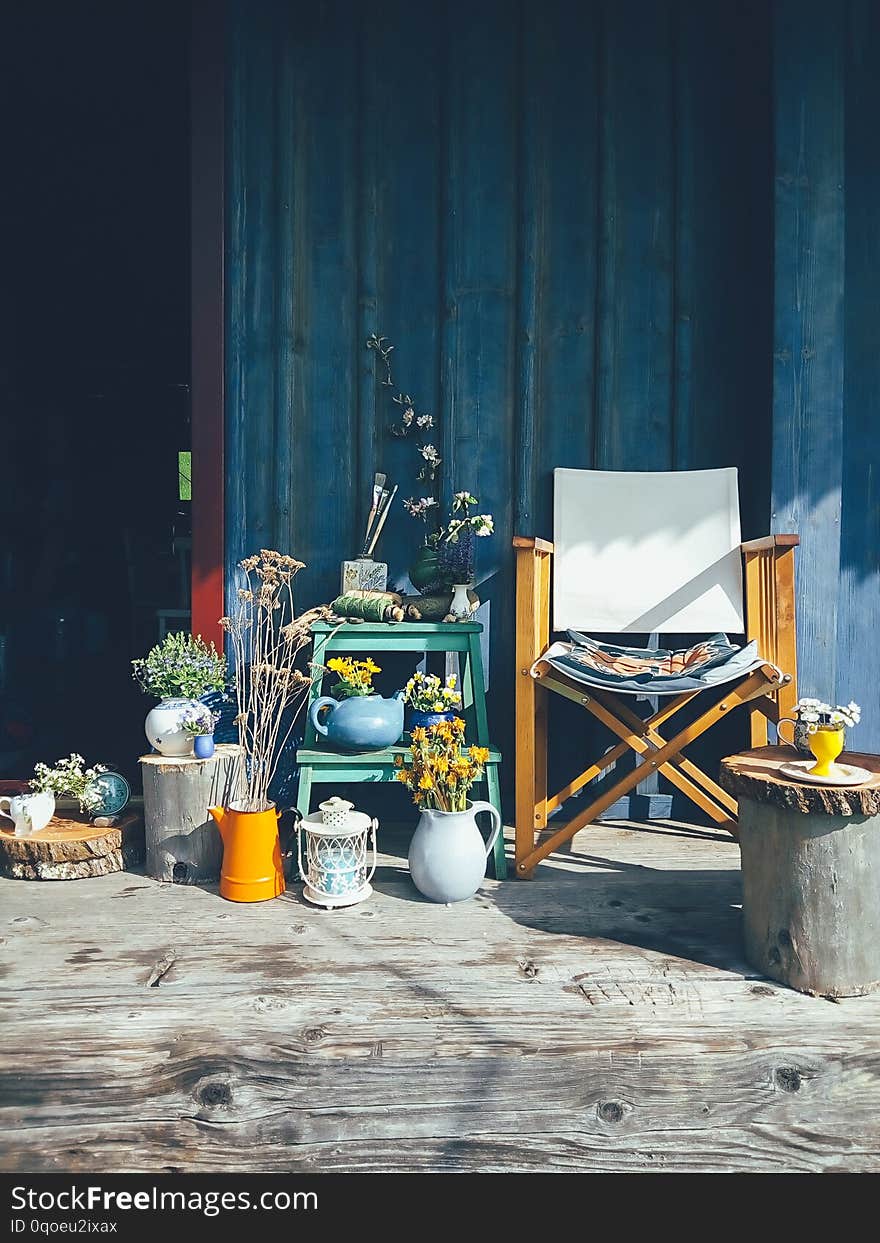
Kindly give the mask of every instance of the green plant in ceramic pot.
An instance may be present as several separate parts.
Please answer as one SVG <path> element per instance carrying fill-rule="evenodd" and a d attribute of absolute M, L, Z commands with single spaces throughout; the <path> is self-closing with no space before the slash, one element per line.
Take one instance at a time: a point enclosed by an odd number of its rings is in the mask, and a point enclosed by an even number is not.
<path fill-rule="evenodd" d="M 146 717 L 145 733 L 152 746 L 163 755 L 182 756 L 192 753 L 192 735 L 184 728 L 183 721 L 187 711 L 198 710 L 200 697 L 211 691 L 223 690 L 226 682 L 226 659 L 216 649 L 214 643 L 206 644 L 201 636 L 178 633 L 168 635 L 143 658 L 132 661 L 133 676 L 143 691 L 160 701 Z"/>

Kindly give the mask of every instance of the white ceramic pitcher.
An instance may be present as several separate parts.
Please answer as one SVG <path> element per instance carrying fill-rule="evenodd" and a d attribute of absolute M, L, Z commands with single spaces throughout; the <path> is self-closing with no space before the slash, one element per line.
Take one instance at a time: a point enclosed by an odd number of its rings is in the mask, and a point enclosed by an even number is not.
<path fill-rule="evenodd" d="M 31 792 L 17 795 L 0 797 L 0 815 L 14 823 L 15 836 L 23 836 L 39 831 L 48 825 L 55 813 L 55 798 L 51 792 Z"/>
<path fill-rule="evenodd" d="M 435 902 L 450 903 L 464 900 L 474 895 L 485 875 L 487 858 L 502 827 L 500 815 L 492 805 L 483 801 L 469 802 L 464 812 L 446 812 L 423 808 L 410 846 L 409 857 L 410 872 L 416 888 L 426 897 Z M 483 810 L 491 816 L 493 827 L 488 843 L 484 843 L 475 818 Z"/>

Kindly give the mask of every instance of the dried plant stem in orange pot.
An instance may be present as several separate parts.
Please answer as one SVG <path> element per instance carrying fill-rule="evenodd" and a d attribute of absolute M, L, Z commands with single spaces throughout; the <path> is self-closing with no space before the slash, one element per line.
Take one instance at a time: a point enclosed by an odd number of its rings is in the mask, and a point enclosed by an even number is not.
<path fill-rule="evenodd" d="M 330 615 L 324 606 L 296 615 L 292 582 L 304 565 L 291 556 L 264 549 L 240 562 L 243 581 L 236 594 L 235 612 L 220 619 L 231 649 L 234 666 L 238 730 L 244 768 L 244 798 L 225 807 L 210 808 L 225 844 L 220 884 L 221 896 L 238 901 L 259 901 L 279 895 L 285 888 L 277 821 L 281 813 L 268 794 L 281 754 L 308 696 L 312 680 L 311 666 L 304 666 L 303 651 L 311 642 L 311 623 Z"/>

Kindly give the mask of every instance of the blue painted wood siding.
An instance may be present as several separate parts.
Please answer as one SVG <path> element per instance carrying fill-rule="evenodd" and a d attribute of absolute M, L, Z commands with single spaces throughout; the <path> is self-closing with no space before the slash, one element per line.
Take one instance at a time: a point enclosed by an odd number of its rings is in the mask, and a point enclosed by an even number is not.
<path fill-rule="evenodd" d="M 880 113 L 880 10 L 874 0 L 828 5 L 819 0 L 778 0 L 773 12 L 775 53 L 775 314 L 773 475 L 772 492 L 774 530 L 796 529 L 802 537 L 797 574 L 801 692 L 844 703 L 854 698 L 864 709 L 863 723 L 852 737 L 853 748 L 880 751 L 880 496 L 880 302 L 877 291 L 880 274 L 880 149 L 877 144 L 877 118 Z"/>
<path fill-rule="evenodd" d="M 396 379 L 438 422 L 446 492 L 469 487 L 496 519 L 497 536 L 479 544 L 480 591 L 491 603 L 492 718 L 500 742 L 509 748 L 512 699 L 512 533 L 550 534 L 551 471 L 556 465 L 647 469 L 739 465 L 747 535 L 764 534 L 769 522 L 772 366 L 772 127 L 770 36 L 766 5 L 559 0 L 537 6 L 501 0 L 291 4 L 264 0 L 232 0 L 229 49 L 227 535 L 229 566 L 259 546 L 278 546 L 309 563 L 300 580 L 304 603 L 334 595 L 341 558 L 355 553 L 363 529 L 368 480 L 381 467 L 413 494 L 412 447 L 385 434 L 394 413 L 363 343 L 373 330 L 394 338 Z M 415 549 L 419 533 L 397 502 L 380 549 L 398 579 Z"/>

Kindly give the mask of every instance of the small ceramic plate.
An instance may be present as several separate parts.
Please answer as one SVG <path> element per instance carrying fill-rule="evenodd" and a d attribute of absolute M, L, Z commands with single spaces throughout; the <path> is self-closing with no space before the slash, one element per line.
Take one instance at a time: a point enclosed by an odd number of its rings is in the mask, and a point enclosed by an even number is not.
<path fill-rule="evenodd" d="M 131 794 L 130 787 L 125 777 L 115 772 L 110 771 L 100 774 L 89 782 L 88 789 L 97 791 L 101 801 L 92 807 L 92 815 L 115 815 L 122 811 L 128 802 Z"/>
<path fill-rule="evenodd" d="M 825 777 L 812 774 L 809 770 L 815 763 L 814 759 L 784 763 L 778 770 L 781 775 L 805 782 L 830 786 L 858 786 L 865 783 L 871 779 L 872 773 L 862 768 L 843 764 L 832 765 L 834 772 L 832 776 Z"/>

